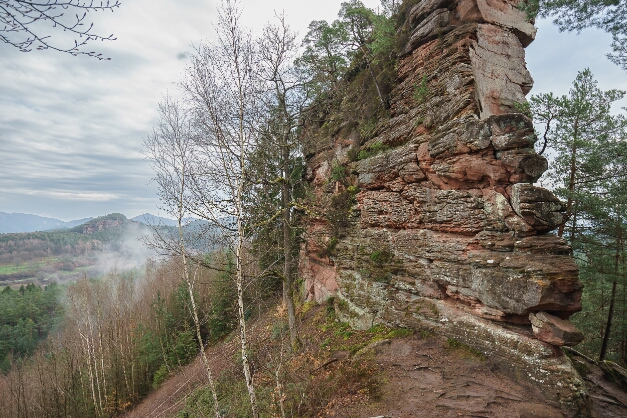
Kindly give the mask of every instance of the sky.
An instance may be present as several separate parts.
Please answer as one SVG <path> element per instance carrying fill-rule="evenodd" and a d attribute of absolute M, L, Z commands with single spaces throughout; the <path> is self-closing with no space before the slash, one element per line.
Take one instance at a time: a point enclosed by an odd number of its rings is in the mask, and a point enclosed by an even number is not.
<path fill-rule="evenodd" d="M 101 12 L 91 15 L 95 33 L 106 35 L 113 33 L 117 41 L 91 43 L 94 49 L 112 60 L 102 61 L 83 56 L 75 57 L 50 50 L 22 53 L 7 44 L 0 45 L 0 212 L 19 212 L 51 217 L 67 221 L 119 212 L 131 217 L 147 212 L 161 215 L 150 166 L 142 154 L 142 143 L 158 120 L 157 105 L 165 93 L 177 96 L 177 85 L 195 45 L 204 40 L 211 40 L 216 14 L 216 0 L 154 1 L 122 0 L 122 6 L 114 12 Z M 589 67 L 603 89 L 618 88 L 627 90 L 627 74 L 604 58 L 612 39 L 602 31 L 587 29 L 580 34 L 559 32 L 549 21 L 539 21 L 537 40 L 527 48 L 527 64 L 536 84 L 531 93 L 552 92 L 566 95 L 577 72 Z M 342 0 L 319 0 L 315 2 L 280 0 L 242 0 L 244 23 L 257 33 L 278 12 L 285 11 L 287 23 L 303 37 L 311 20 L 334 20 Z M 364 0 L 368 7 L 377 7 L 379 0 Z M 61 42 L 64 35 L 47 30 Z M 615 110 L 627 105 L 624 99 Z"/>

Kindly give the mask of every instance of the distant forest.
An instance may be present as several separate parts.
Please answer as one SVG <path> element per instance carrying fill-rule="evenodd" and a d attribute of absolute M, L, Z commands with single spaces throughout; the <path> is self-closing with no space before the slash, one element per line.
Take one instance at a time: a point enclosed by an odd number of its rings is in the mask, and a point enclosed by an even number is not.
<path fill-rule="evenodd" d="M 121 238 L 127 225 L 131 222 L 122 214 L 115 213 L 93 219 L 83 224 L 70 229 L 27 233 L 0 234 L 0 264 L 18 264 L 29 261 L 62 254 L 83 255 L 92 250 L 102 250 L 104 246 Z M 99 229 L 99 225 L 109 224 L 110 227 Z M 84 233 L 92 229 L 94 232 Z"/>

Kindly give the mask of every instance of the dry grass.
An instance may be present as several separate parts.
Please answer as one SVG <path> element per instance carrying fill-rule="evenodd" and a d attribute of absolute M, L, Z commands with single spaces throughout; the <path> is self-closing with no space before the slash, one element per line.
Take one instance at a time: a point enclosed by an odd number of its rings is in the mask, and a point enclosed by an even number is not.
<path fill-rule="evenodd" d="M 379 399 L 381 385 L 380 372 L 371 356 L 353 356 L 362 348 L 373 342 L 387 338 L 402 337 L 410 334 L 410 330 L 395 330 L 381 326 L 365 331 L 355 331 L 337 320 L 332 306 L 304 304 L 299 311 L 301 344 L 297 350 L 289 349 L 289 338 L 285 324 L 285 312 L 279 305 L 252 322 L 249 332 L 252 362 L 259 406 L 262 416 L 281 416 L 281 407 L 287 417 L 307 417 L 326 416 L 326 411 L 370 402 Z M 179 373 L 165 381 L 162 386 L 126 416 L 130 418 L 183 417 L 211 416 L 213 408 L 210 394 L 206 386 L 202 363 L 197 359 Z M 250 415 L 249 402 L 240 367 L 239 340 L 235 336 L 207 350 L 216 378 L 221 409 L 226 417 L 246 417 Z"/>

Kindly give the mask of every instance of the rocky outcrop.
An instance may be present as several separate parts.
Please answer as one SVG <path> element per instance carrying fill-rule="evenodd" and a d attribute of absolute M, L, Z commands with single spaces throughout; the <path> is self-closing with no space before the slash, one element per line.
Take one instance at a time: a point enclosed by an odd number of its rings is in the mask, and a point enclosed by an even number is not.
<path fill-rule="evenodd" d="M 536 138 L 531 120 L 519 111 L 533 82 L 525 66 L 524 49 L 535 37 L 535 29 L 512 0 L 426 0 L 418 2 L 407 14 L 405 30 L 408 35 L 404 53 L 397 66 L 397 82 L 391 96 L 390 119 L 378 122 L 374 137 L 355 140 L 358 130 L 340 129 L 309 139 L 330 145 L 309 157 L 307 178 L 314 188 L 315 200 L 336 211 L 339 199 L 350 201 L 341 232 L 331 219 L 317 218 L 309 228 L 303 248 L 301 267 L 308 299 L 320 301 L 335 295 L 337 308 L 354 327 L 367 327 L 380 323 L 435 329 L 495 356 L 554 394 L 554 401 L 570 416 L 587 413 L 589 406 L 583 383 L 559 346 L 579 343 L 581 336 L 567 319 L 581 308 L 581 290 L 577 268 L 567 243 L 549 232 L 565 222 L 565 206 L 547 190 L 532 185 L 547 168 L 547 161 L 533 150 Z M 333 166 L 344 165 L 350 175 L 342 182 L 332 179 Z M 360 160 L 351 162 L 352 149 L 361 142 Z"/>
<path fill-rule="evenodd" d="M 106 229 L 113 228 L 121 226 L 121 222 L 118 220 L 109 220 L 105 219 L 98 222 L 85 223 L 82 227 L 82 234 L 87 235 L 97 232 L 102 231 Z"/>

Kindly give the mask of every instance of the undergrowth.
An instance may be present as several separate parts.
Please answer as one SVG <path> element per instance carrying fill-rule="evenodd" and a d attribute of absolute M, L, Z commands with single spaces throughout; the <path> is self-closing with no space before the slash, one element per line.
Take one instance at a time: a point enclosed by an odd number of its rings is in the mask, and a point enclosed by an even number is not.
<path fill-rule="evenodd" d="M 374 358 L 362 349 L 375 342 L 386 339 L 407 337 L 414 332 L 408 329 L 395 329 L 381 325 L 376 325 L 368 330 L 354 330 L 337 319 L 332 303 L 323 306 L 307 303 L 302 306 L 300 314 L 303 325 L 300 331 L 302 347 L 290 353 L 287 329 L 276 322 L 267 326 L 266 335 L 259 335 L 251 350 L 255 384 L 261 417 L 282 416 L 281 408 L 287 417 L 308 417 L 327 416 L 334 411 L 351 405 L 377 401 L 381 398 L 382 376 Z M 216 388 L 223 417 L 250 417 L 250 403 L 238 359 L 233 359 L 233 364 L 216 379 Z M 184 410 L 179 413 L 178 418 L 213 416 L 213 400 L 208 388 L 202 387 L 187 397 Z"/>

